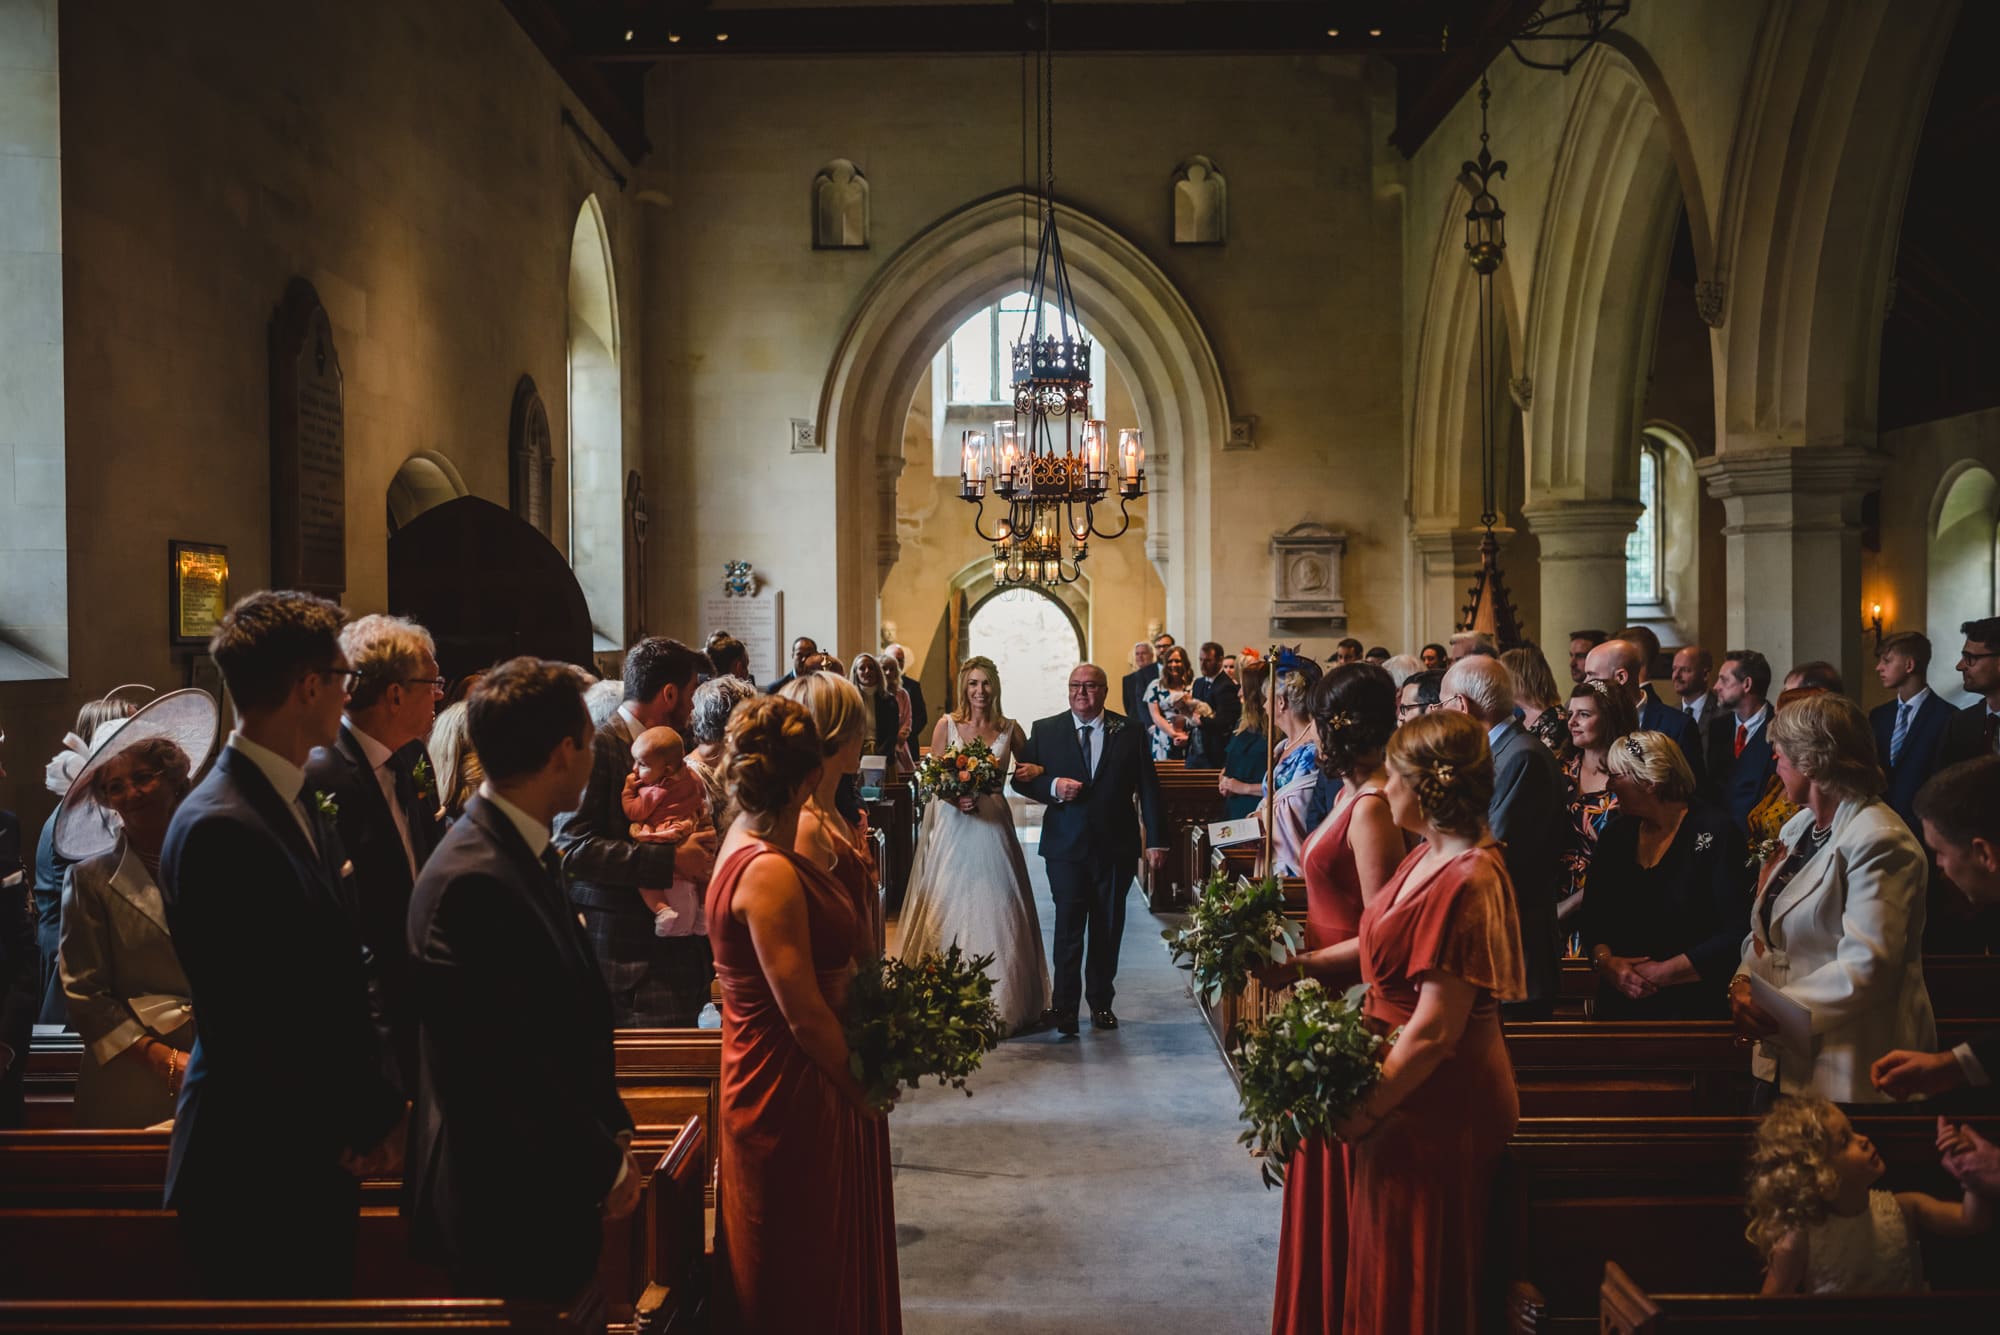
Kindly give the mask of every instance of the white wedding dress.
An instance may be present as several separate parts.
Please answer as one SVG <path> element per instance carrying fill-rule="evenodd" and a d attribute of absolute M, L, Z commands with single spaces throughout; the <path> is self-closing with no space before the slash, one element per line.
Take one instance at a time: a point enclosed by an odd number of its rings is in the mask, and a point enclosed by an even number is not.
<path fill-rule="evenodd" d="M 980 796 L 972 814 L 941 798 L 928 803 L 923 817 L 899 925 L 897 956 L 911 960 L 946 949 L 955 941 L 968 956 L 993 955 L 994 1001 L 1003 1020 L 1013 1032 L 1035 1024 L 1049 1000 L 1050 976 L 1026 860 L 1014 830 L 1005 792 Z M 1011 730 L 993 745 L 1002 774 L 1010 771 Z M 961 743 L 955 720 L 949 720 L 950 744 Z"/>

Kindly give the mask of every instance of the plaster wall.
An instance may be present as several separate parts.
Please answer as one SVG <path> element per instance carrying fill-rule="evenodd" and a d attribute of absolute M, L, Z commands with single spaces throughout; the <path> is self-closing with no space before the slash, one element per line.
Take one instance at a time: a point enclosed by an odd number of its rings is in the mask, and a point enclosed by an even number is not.
<path fill-rule="evenodd" d="M 1172 560 L 1202 559 L 1213 625 L 1169 627 L 1187 640 L 1267 641 L 1271 535 L 1309 518 L 1349 532 L 1344 579 L 1352 633 L 1370 641 L 1400 639 L 1403 593 L 1398 512 L 1401 425 L 1396 383 L 1400 203 L 1380 116 L 1388 70 L 1350 57 L 1249 58 L 1075 57 L 1056 61 L 1057 196 L 1121 232 L 1166 272 L 1201 321 L 1221 365 L 1233 414 L 1257 416 L 1257 449 L 1228 455 L 1208 441 L 1210 521 L 1202 533 L 1174 534 Z M 873 459 L 790 454 L 788 418 L 813 418 L 831 361 L 869 280 L 894 253 L 944 216 L 1021 183 L 1020 63 L 1016 58 L 672 61 L 656 70 L 649 100 L 655 154 L 644 183 L 672 203 L 652 227 L 657 262 L 648 266 L 649 442 L 675 494 L 700 500 L 675 510 L 663 535 L 669 619 L 701 595 L 727 558 L 747 559 L 786 596 L 787 634 L 830 620 L 836 601 L 876 592 L 837 589 L 835 500 L 844 467 L 873 468 Z M 834 157 L 854 160 L 871 184 L 871 249 L 813 251 L 808 203 L 813 174 Z M 1213 157 L 1229 180 L 1229 243 L 1219 247 L 1171 246 L 1170 176 L 1194 152 Z M 907 614 L 883 609 L 915 651 L 926 654 Z M 964 507 L 945 507 L 935 522 L 970 528 Z M 1091 558 L 1100 571 L 1131 534 Z"/>
<path fill-rule="evenodd" d="M 381 610 L 386 596 L 386 493 L 400 464 L 418 450 L 448 457 L 476 495 L 507 504 L 507 422 L 516 379 L 532 374 L 548 408 L 560 480 L 566 476 L 566 304 L 571 235 L 581 202 L 594 191 L 603 203 L 620 287 L 635 296 L 639 261 L 631 205 L 559 121 L 564 105 L 593 125 L 504 7 L 481 0 L 361 0 L 277 7 L 245 0 L 173 0 L 154 5 L 64 5 L 61 38 L 63 280 L 70 615 L 78 623 L 66 682 L 0 685 L 10 772 L 0 796 L 33 829 L 48 805 L 38 777 L 82 701 L 122 682 L 184 685 L 185 665 L 168 646 L 165 561 L 169 537 L 227 544 L 233 595 L 263 587 L 270 567 L 267 324 L 291 275 L 309 278 L 329 312 L 345 379 L 348 609 Z M 626 329 L 622 395 L 628 458 L 637 435 L 637 330 Z M 562 546 L 568 509 L 558 484 L 554 535 Z"/>

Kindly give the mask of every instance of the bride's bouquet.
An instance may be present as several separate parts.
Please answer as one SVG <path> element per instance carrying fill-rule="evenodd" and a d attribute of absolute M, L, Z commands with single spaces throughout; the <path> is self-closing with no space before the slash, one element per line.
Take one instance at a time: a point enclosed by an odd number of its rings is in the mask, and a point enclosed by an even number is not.
<path fill-rule="evenodd" d="M 942 954 L 931 953 L 914 962 L 886 958 L 873 968 L 864 967 L 851 981 L 845 1030 L 850 1053 L 850 1069 L 873 1106 L 887 1111 L 902 1087 L 918 1088 L 926 1077 L 965 1091 L 966 1080 L 1006 1034 L 992 998 L 994 982 L 986 970 L 995 958 L 990 954 L 967 959 L 956 942 Z"/>
<path fill-rule="evenodd" d="M 1379 1034 L 1360 1013 L 1365 983 L 1337 997 L 1309 979 L 1294 985 L 1280 1007 L 1249 1027 L 1235 1052 L 1243 1120 L 1250 1125 L 1238 1139 L 1261 1157 L 1260 1174 L 1267 1187 L 1281 1184 L 1290 1158 L 1305 1141 L 1316 1135 L 1325 1135 L 1359 1106 L 1381 1075 L 1381 1061 L 1396 1034 Z"/>
<path fill-rule="evenodd" d="M 917 794 L 920 802 L 939 797 L 951 802 L 1001 791 L 1004 776 L 992 748 L 982 740 L 976 738 L 927 753 L 919 763 L 916 778 Z"/>
<path fill-rule="evenodd" d="M 1266 963 L 1283 963 L 1303 947 L 1302 928 L 1285 916 L 1282 893 L 1276 879 L 1238 882 L 1230 876 L 1218 873 L 1205 886 L 1182 929 L 1163 932 L 1170 956 L 1193 970 L 1195 986 L 1204 1004 L 1212 1003 L 1217 994 L 1239 995 L 1254 971 Z"/>

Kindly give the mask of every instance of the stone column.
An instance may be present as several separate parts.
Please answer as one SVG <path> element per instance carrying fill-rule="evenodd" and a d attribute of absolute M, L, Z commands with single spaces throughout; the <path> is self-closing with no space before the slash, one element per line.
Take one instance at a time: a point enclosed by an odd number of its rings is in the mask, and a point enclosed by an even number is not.
<path fill-rule="evenodd" d="M 1724 503 L 1729 647 L 1763 651 L 1780 678 L 1794 663 L 1821 658 L 1837 665 L 1850 688 L 1857 691 L 1864 664 L 1861 626 L 1860 513 L 1862 497 L 1879 482 L 1886 459 L 1875 451 L 1850 444 L 1830 447 L 1758 447 L 1729 449 L 1696 465 L 1711 494 Z"/>
<path fill-rule="evenodd" d="M 1417 618 L 1414 645 L 1445 640 L 1457 624 L 1480 566 L 1479 548 L 1485 531 L 1476 526 L 1435 529 L 1420 529 L 1411 535 L 1418 558 Z M 1504 556 L 1514 536 L 1514 530 L 1497 526 L 1495 531 Z M 1510 571 L 1510 586 L 1520 575 Z"/>
<path fill-rule="evenodd" d="M 1539 541 L 1541 606 L 1535 637 L 1542 646 L 1565 646 L 1568 631 L 1589 627 L 1615 631 L 1626 624 L 1626 541 L 1644 507 L 1631 500 L 1573 500 L 1542 498 L 1524 504 L 1521 514 Z"/>

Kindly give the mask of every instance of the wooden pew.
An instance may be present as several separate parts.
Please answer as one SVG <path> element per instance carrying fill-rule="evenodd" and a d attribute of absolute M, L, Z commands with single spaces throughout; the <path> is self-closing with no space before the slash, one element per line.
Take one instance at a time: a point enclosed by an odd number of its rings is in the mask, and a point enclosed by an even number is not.
<path fill-rule="evenodd" d="M 884 832 L 886 845 L 878 872 L 887 913 L 900 912 L 912 867 L 916 836 L 916 810 L 914 786 L 906 777 L 885 783 L 881 797 L 867 804 L 867 818 L 871 827 Z"/>
<path fill-rule="evenodd" d="M 1761 1262 L 1744 1237 L 1743 1176 L 1755 1118 L 1524 1118 L 1512 1141 L 1493 1238 L 1513 1251 L 1496 1259 L 1540 1296 L 1539 1308 L 1516 1297 L 1511 1314 L 1517 1329 L 1578 1333 L 1596 1330 L 1604 1265 L 1615 1260 L 1651 1293 L 1753 1293 L 1761 1281 Z M 1855 1125 L 1876 1141 L 1888 1166 L 1885 1188 L 1922 1190 L 1951 1199 L 1959 1190 L 1938 1164 L 1931 1118 L 1863 1117 Z M 1926 1275 L 1935 1289 L 1991 1284 L 1988 1239 L 1924 1243 Z M 1989 1119 L 1972 1123 L 1991 1138 L 2000 1128 Z"/>
<path fill-rule="evenodd" d="M 1160 874 L 1145 877 L 1149 907 L 1158 913 L 1192 897 L 1203 879 L 1204 860 L 1201 852 L 1190 849 L 1189 833 L 1223 818 L 1226 800 L 1216 786 L 1222 772 L 1218 769 L 1188 769 L 1181 760 L 1156 761 L 1161 793 L 1168 857 Z"/>
<path fill-rule="evenodd" d="M 1758 1297 L 1738 1294 L 1647 1294 L 1616 1262 L 1609 1262 L 1599 1291 L 1599 1330 L 1605 1335 L 1663 1335 L 1686 1330 L 1719 1335 L 1768 1331 L 1875 1332 L 1900 1329 L 1933 1332 L 1992 1332 L 2000 1306 L 2000 1289 L 1879 1295 Z"/>
<path fill-rule="evenodd" d="M 224 1331 L 232 1335 L 288 1335 L 307 1330 L 356 1332 L 365 1335 L 418 1335 L 429 1332 L 506 1332 L 510 1335 L 568 1335 L 576 1329 L 546 1305 L 486 1299 L 436 1298 L 432 1299 L 286 1302 L 246 1301 L 0 1301 L 0 1330 L 15 1332 L 59 1332 L 68 1335 L 199 1335 Z"/>
<path fill-rule="evenodd" d="M 614 1036 L 618 1086 L 637 1127 L 635 1148 L 651 1152 L 664 1151 L 673 1134 L 692 1117 L 699 1116 L 716 1126 L 716 1085 L 719 1079 L 720 1031 L 695 1029 L 621 1030 Z M 74 1034 L 53 1038 L 37 1035 L 25 1070 L 27 1129 L 69 1129 L 81 1046 Z"/>
<path fill-rule="evenodd" d="M 190 1273 L 175 1216 L 160 1204 L 169 1135 L 163 1131 L 71 1131 L 0 1132 L 0 1292 L 13 1297 L 65 1300 L 174 1298 L 186 1294 Z M 638 1210 L 625 1220 L 606 1222 L 599 1276 L 614 1328 L 656 1330 L 694 1308 L 702 1291 L 709 1148 L 705 1123 L 697 1116 L 676 1131 L 664 1152 L 639 1156 L 648 1168 Z M 367 1297 L 405 1299 L 450 1296 L 449 1283 L 440 1269 L 410 1259 L 399 1180 L 364 1181 L 356 1274 Z"/>
<path fill-rule="evenodd" d="M 1936 1014 L 1941 1020 L 2000 1015 L 2000 956 L 1984 954 L 1942 955 L 1935 954 L 1924 957 L 1925 980 Z M 1558 1015 L 1583 1018 L 1586 1002 L 1597 994 L 1596 971 L 1584 960 L 1567 960 L 1563 962 Z"/>

